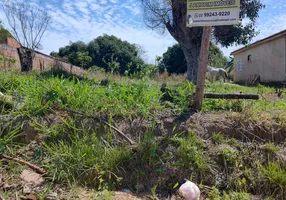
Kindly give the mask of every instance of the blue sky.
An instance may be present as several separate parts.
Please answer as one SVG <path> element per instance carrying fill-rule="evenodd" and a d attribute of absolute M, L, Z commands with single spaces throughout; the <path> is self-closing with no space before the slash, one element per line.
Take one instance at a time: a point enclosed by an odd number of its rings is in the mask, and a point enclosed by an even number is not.
<path fill-rule="evenodd" d="M 141 9 L 139 0 L 44 0 L 43 7 L 50 12 L 53 18 L 52 23 L 43 38 L 42 44 L 43 48 L 42 52 L 49 54 L 52 51 L 58 51 L 59 48 L 69 44 L 70 41 L 74 42 L 79 40 L 87 42 L 105 33 L 114 35 L 124 40 L 141 45 L 147 51 L 145 59 L 149 62 L 154 62 L 155 56 L 160 55 L 166 51 L 168 47 L 177 42 L 168 34 L 160 35 L 156 32 L 149 29 L 143 24 L 143 14 Z M 286 29 L 286 0 L 261 0 L 267 7 L 260 11 L 260 16 L 257 22 L 257 29 L 261 32 L 252 42 L 280 31 Z M 233 46 L 231 47 L 222 49 L 225 55 L 229 57 L 229 53 L 241 46 Z M 3 13 L 0 12 L 0 17 L 4 22 L 4 26 L 6 26 Z M 34 0 L 24 0 L 27 2 Z"/>

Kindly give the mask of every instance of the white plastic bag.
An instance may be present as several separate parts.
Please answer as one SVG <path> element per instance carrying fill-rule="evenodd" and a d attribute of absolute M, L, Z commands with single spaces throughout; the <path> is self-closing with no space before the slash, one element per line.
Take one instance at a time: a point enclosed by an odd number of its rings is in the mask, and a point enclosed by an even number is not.
<path fill-rule="evenodd" d="M 196 184 L 190 181 L 186 180 L 186 182 L 180 186 L 179 190 L 179 194 L 187 200 L 199 200 L 200 196 L 200 191 Z"/>

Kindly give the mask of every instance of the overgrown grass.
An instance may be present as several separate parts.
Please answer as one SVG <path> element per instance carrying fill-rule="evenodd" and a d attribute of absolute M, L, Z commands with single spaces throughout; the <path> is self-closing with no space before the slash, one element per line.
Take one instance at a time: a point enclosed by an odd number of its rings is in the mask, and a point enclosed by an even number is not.
<path fill-rule="evenodd" d="M 189 111 L 193 99 L 191 94 L 196 90 L 191 83 L 175 81 L 167 79 L 157 81 L 146 78 L 138 80 L 133 80 L 123 77 L 122 82 L 111 79 L 111 75 L 106 82 L 94 79 L 79 78 L 75 76 L 54 74 L 41 75 L 36 73 L 23 74 L 19 73 L 1 73 L 0 78 L 0 91 L 13 97 L 13 103 L 8 109 L 5 103 L 0 103 L 1 115 L 12 117 L 16 115 L 28 116 L 31 123 L 41 134 L 43 142 L 42 160 L 41 164 L 49 171 L 50 180 L 55 182 L 74 183 L 92 187 L 101 190 L 107 189 L 111 190 L 120 187 L 123 183 L 139 193 L 143 184 L 156 196 L 156 190 L 165 189 L 169 191 L 174 191 L 174 185 L 186 178 L 192 177 L 199 183 L 215 186 L 209 195 L 213 199 L 250 199 L 250 194 L 260 193 L 266 196 L 272 195 L 281 199 L 286 188 L 285 165 L 276 162 L 273 158 L 268 160 L 255 148 L 239 142 L 234 139 L 230 139 L 220 133 L 214 133 L 212 137 L 204 140 L 193 131 L 172 135 L 157 136 L 155 127 L 159 125 L 157 116 L 164 112 L 172 113 L 174 117 Z M 45 116 L 52 111 L 59 112 L 66 109 L 78 111 L 87 114 L 94 114 L 108 116 L 111 124 L 114 116 L 129 118 L 140 117 L 153 121 L 154 125 L 138 138 L 136 146 L 122 147 L 122 143 L 114 142 L 112 130 L 97 128 L 87 128 L 77 116 L 61 116 L 61 121 L 50 127 L 37 122 L 38 116 Z M 257 116 L 257 111 L 286 110 L 286 101 L 282 98 L 274 101 L 266 100 L 253 101 L 249 100 L 216 100 L 206 99 L 203 106 L 205 111 L 215 111 L 219 110 L 242 111 L 251 110 L 244 120 L 260 120 L 266 127 L 268 118 L 262 115 Z M 273 88 L 260 86 L 256 87 L 246 87 L 233 84 L 216 84 L 206 87 L 206 92 L 231 93 L 240 92 L 267 95 L 276 92 Z M 20 130 L 16 129 L 4 133 L 0 126 L 0 151 L 2 146 L 11 145 Z M 282 147 L 272 143 L 267 143 L 264 149 L 266 154 L 273 155 Z M 273 118 L 277 127 L 285 127 L 285 114 L 280 114 Z M 212 151 L 216 146 L 226 144 L 235 147 L 221 150 L 214 155 Z M 163 82 L 167 82 L 168 90 L 166 97 L 160 89 Z M 223 165 L 219 159 L 213 159 L 213 155 L 225 160 Z M 227 172 L 227 177 L 216 177 Z"/>
<path fill-rule="evenodd" d="M 220 133 L 213 133 L 212 137 L 212 141 L 216 144 L 218 144 L 218 145 L 223 143 L 224 141 L 225 143 L 225 137 Z"/>
<path fill-rule="evenodd" d="M 251 194 L 244 192 L 234 192 L 234 191 L 227 193 L 224 191 L 222 194 L 217 188 L 213 188 L 213 189 L 210 193 L 210 197 L 206 199 L 209 200 L 250 200 L 251 198 Z"/>
<path fill-rule="evenodd" d="M 261 170 L 264 176 L 266 184 L 271 188 L 277 190 L 275 189 L 279 190 L 279 188 L 283 190 L 285 190 L 286 188 L 286 170 L 285 166 L 281 166 L 281 164 L 271 161 L 270 160 L 266 166 L 261 166 Z"/>
<path fill-rule="evenodd" d="M 53 173 L 52 177 L 53 181 L 63 181 L 71 183 L 75 182 L 81 184 L 91 186 L 98 189 L 113 189 L 118 185 L 120 185 L 120 178 L 118 174 L 121 164 L 125 162 L 130 157 L 131 153 L 130 149 L 123 147 L 114 146 L 110 144 L 102 138 L 101 139 L 94 133 L 91 134 L 87 132 L 78 133 L 76 132 L 66 133 L 68 140 L 63 140 L 61 139 L 56 142 L 49 142 L 44 144 L 44 148 L 48 151 L 51 161 L 45 166 Z"/>
<path fill-rule="evenodd" d="M 123 85 L 113 82 L 106 86 L 102 86 L 98 83 L 94 81 L 79 81 L 74 78 L 70 80 L 63 77 L 45 78 L 34 74 L 22 76 L 23 75 L 7 74 L 5 76 L 0 74 L 0 90 L 6 93 L 23 99 L 23 107 L 18 111 L 31 115 L 44 115 L 50 107 L 56 106 L 60 108 L 67 108 L 82 111 L 86 113 L 95 113 L 93 112 L 117 115 L 130 116 L 139 115 L 147 117 L 162 108 L 160 104 L 160 99 L 161 93 L 158 87 L 149 85 L 147 82 L 142 81 L 138 81 L 131 85 Z"/>
<path fill-rule="evenodd" d="M 265 150 L 269 153 L 273 153 L 279 151 L 280 148 L 278 148 L 280 147 L 273 143 L 266 143 L 265 146 Z"/>
<path fill-rule="evenodd" d="M 0 126 L 0 154 L 4 153 L 5 150 L 7 146 L 11 146 L 18 145 L 17 139 L 19 138 L 20 134 L 20 127 L 16 127 L 10 126 L 9 127 L 5 129 L 4 127 Z"/>
<path fill-rule="evenodd" d="M 44 115 L 50 107 L 68 108 L 88 113 L 102 113 L 114 115 L 129 116 L 136 116 L 140 115 L 146 117 L 152 116 L 164 109 L 171 109 L 177 114 L 181 114 L 188 111 L 193 102 L 192 94 L 196 89 L 192 84 L 185 82 L 179 83 L 173 82 L 170 78 L 166 83 L 170 88 L 168 92 L 172 99 L 171 103 L 167 104 L 162 104 L 161 100 L 163 94 L 160 90 L 161 83 L 145 78 L 137 80 L 119 82 L 109 79 L 106 85 L 101 85 L 100 81 L 81 78 L 75 76 L 58 73 L 52 74 L 47 73 L 40 75 L 35 72 L 28 74 L 6 72 L 0 74 L 0 91 L 6 94 L 11 95 L 16 99 L 21 106 L 19 111 L 28 115 Z M 203 110 L 208 111 L 226 110 L 233 111 L 241 111 L 250 109 L 254 111 L 263 110 L 267 111 L 272 110 L 286 110 L 286 101 L 283 99 L 273 101 L 261 99 L 257 101 L 249 100 L 233 100 L 211 99 L 204 99 Z M 248 87 L 232 84 L 223 84 L 215 83 L 206 87 L 206 92 L 231 93 L 241 92 L 267 95 L 275 92 L 274 88 L 260 86 L 258 87 Z"/>
<path fill-rule="evenodd" d="M 181 160 L 185 168 L 192 168 L 200 173 L 205 173 L 210 172 L 210 159 L 206 154 L 203 147 L 203 141 L 197 136 L 195 132 L 189 132 L 187 137 L 185 138 L 175 138 L 175 139 L 179 144 L 178 150 L 177 152 L 178 156 Z"/>
<path fill-rule="evenodd" d="M 260 85 L 256 87 L 248 87 L 235 84 L 229 84 L 216 83 L 206 86 L 206 92 L 221 93 L 235 93 L 252 94 L 256 94 L 261 95 L 259 100 L 234 100 L 212 99 L 204 99 L 203 110 L 208 111 L 215 110 L 213 111 L 224 110 L 239 112 L 245 110 L 259 111 L 260 110 L 264 111 L 277 110 L 286 110 L 286 102 L 284 98 L 272 100 L 268 98 L 268 94 L 272 94 L 275 96 L 275 87 L 269 87 Z"/>

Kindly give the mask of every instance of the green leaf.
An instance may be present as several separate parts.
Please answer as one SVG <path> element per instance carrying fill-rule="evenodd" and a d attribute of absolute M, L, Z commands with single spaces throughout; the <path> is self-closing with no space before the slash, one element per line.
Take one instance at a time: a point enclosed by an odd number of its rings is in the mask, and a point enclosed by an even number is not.
<path fill-rule="evenodd" d="M 178 181 L 173 187 L 173 189 L 177 188 L 179 185 Z"/>
<path fill-rule="evenodd" d="M 5 144 L 1 141 L 0 142 L 0 154 L 2 154 L 4 152 L 5 148 Z"/>

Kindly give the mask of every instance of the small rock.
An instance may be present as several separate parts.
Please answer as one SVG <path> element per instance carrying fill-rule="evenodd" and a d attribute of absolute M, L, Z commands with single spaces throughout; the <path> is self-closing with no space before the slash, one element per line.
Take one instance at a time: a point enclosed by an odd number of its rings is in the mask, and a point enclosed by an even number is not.
<path fill-rule="evenodd" d="M 251 200 L 261 200 L 262 198 L 262 197 L 257 195 L 253 195 L 252 197 L 251 195 Z"/>
<path fill-rule="evenodd" d="M 218 152 L 226 150 L 234 151 L 237 150 L 233 147 L 227 144 L 219 144 L 221 145 L 217 146 L 216 151 Z"/>
<path fill-rule="evenodd" d="M 26 144 L 30 144 L 33 147 L 33 146 L 34 145 L 29 143 L 34 142 L 34 140 L 38 140 L 39 136 L 39 132 L 33 127 L 29 124 L 27 123 L 26 122 L 23 126 L 22 130 L 24 131 L 25 135 L 24 135 L 25 137 L 23 142 Z M 35 145 L 34 146 L 35 148 Z"/>
<path fill-rule="evenodd" d="M 127 193 L 131 194 L 132 192 L 128 189 L 123 189 L 122 191 L 126 193 Z"/>
<path fill-rule="evenodd" d="M 57 198 L 57 193 L 52 193 L 48 194 L 48 196 L 46 198 L 46 200 L 56 200 Z"/>
<path fill-rule="evenodd" d="M 171 200 L 178 200 L 179 198 L 174 195 L 172 195 L 172 196 L 168 198 Z"/>
<path fill-rule="evenodd" d="M 31 187 L 28 185 L 24 185 L 23 190 L 23 194 L 30 194 L 32 191 Z"/>
<path fill-rule="evenodd" d="M 58 189 L 58 193 L 63 194 L 65 192 L 61 189 L 62 188 Z"/>
<path fill-rule="evenodd" d="M 27 200 L 38 200 L 37 196 L 36 196 L 32 194 L 31 194 L 26 197 L 24 198 Z"/>
<path fill-rule="evenodd" d="M 123 192 L 114 192 L 112 199 L 115 200 L 124 200 L 122 199 L 127 200 L 142 200 L 144 199 L 131 194 Z"/>
<path fill-rule="evenodd" d="M 34 185 L 32 186 L 37 186 L 41 185 L 44 181 L 43 177 L 40 175 L 34 172 L 28 170 L 24 170 L 21 174 L 21 179 L 27 183 L 30 183 Z"/>
<path fill-rule="evenodd" d="M 3 189 L 6 189 L 10 187 L 11 186 L 7 183 L 6 182 L 3 186 Z"/>
<path fill-rule="evenodd" d="M 216 179 L 216 184 L 220 184 L 222 181 L 223 180 L 219 177 L 216 177 L 215 181 Z"/>
<path fill-rule="evenodd" d="M 284 165 L 286 164 L 286 149 L 281 149 L 277 152 L 275 152 L 275 155 L 279 162 Z"/>
<path fill-rule="evenodd" d="M 93 196 L 93 194 L 86 192 L 88 191 L 84 191 L 82 192 L 78 195 L 79 199 L 87 200 L 92 198 L 91 197 Z"/>
<path fill-rule="evenodd" d="M 7 101 L 12 102 L 13 99 L 12 96 L 6 95 L 0 92 L 0 98 L 3 98 Z"/>
<path fill-rule="evenodd" d="M 138 184 L 136 187 L 136 189 L 140 192 L 141 192 L 145 190 L 145 186 L 142 184 Z"/>
<path fill-rule="evenodd" d="M 5 191 L 12 190 L 18 187 L 20 185 L 14 184 L 10 185 L 7 183 L 6 182 L 3 186 L 3 190 Z"/>

